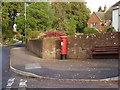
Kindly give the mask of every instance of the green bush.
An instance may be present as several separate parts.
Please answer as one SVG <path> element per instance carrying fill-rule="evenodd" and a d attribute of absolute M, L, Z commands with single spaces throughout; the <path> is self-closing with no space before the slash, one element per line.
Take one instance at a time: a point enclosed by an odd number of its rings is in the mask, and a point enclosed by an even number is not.
<path fill-rule="evenodd" d="M 115 28 L 113 27 L 107 29 L 104 31 L 109 32 L 116 32 Z"/>
<path fill-rule="evenodd" d="M 24 36 L 23 36 L 16 38 L 20 41 L 23 41 L 24 40 Z"/>
<path fill-rule="evenodd" d="M 94 28 L 92 28 L 86 27 L 85 29 L 84 27 L 83 33 L 86 34 L 95 33 L 99 33 L 99 31 Z"/>
<path fill-rule="evenodd" d="M 66 34 L 69 35 L 74 35 L 76 32 L 76 22 L 73 18 L 69 18 L 71 19 L 68 19 L 68 22 L 66 26 Z"/>
<path fill-rule="evenodd" d="M 9 42 L 11 43 L 9 44 L 13 44 L 19 41 L 13 40 Z"/>
<path fill-rule="evenodd" d="M 40 32 L 38 31 L 32 31 L 28 33 L 26 37 L 27 39 L 31 39 L 38 38 Z"/>

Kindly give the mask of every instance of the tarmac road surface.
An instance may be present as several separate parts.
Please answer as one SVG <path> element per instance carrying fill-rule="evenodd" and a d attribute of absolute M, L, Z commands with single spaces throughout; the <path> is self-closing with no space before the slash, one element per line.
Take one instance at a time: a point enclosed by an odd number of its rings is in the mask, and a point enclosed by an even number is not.
<path fill-rule="evenodd" d="M 2 58 L 1 61 L 2 59 L 2 63 L 1 62 L 0 65 L 2 64 L 2 84 L 2 88 L 110 88 L 108 89 L 112 88 L 116 88 L 116 90 L 118 90 L 118 82 L 76 82 L 72 81 L 74 82 L 64 81 L 63 83 L 63 81 L 47 80 L 41 79 L 43 80 L 32 78 L 30 78 L 22 76 L 19 75 L 9 71 L 9 56 L 10 52 L 9 54 L 10 49 L 15 47 L 17 46 L 4 46 L 2 49 L 2 51 L 1 50 L 0 48 L 0 52 L 2 52 Z"/>

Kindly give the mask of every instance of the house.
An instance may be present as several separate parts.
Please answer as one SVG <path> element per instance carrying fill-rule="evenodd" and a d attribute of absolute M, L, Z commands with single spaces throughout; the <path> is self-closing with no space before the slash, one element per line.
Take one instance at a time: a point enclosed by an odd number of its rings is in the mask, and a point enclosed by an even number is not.
<path fill-rule="evenodd" d="M 93 12 L 90 17 L 87 23 L 88 25 L 88 27 L 92 28 L 96 28 L 97 30 L 102 31 L 106 30 L 108 26 L 109 27 L 111 24 L 111 13 L 108 9 L 107 11 L 107 8 L 105 4 L 104 10 L 101 12 L 102 11 L 98 12 Z"/>
<path fill-rule="evenodd" d="M 112 11 L 112 26 L 117 30 L 115 31 L 119 31 L 120 33 L 120 1 L 119 1 L 116 3 L 111 7 Z"/>

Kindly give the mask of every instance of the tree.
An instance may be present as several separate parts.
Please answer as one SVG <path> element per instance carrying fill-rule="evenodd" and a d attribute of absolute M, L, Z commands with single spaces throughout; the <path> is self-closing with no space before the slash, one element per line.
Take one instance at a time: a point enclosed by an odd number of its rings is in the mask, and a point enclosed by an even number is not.
<path fill-rule="evenodd" d="M 54 14 L 53 14 L 54 12 L 51 8 L 50 3 L 48 2 L 31 2 L 33 3 L 29 3 L 29 4 L 26 8 L 26 31 L 25 31 L 27 36 L 28 35 L 30 35 L 31 32 L 34 31 L 44 32 L 51 28 L 51 27 L 53 20 Z M 22 32 L 23 32 L 23 31 L 25 27 L 24 23 L 20 23 L 23 22 L 24 22 L 24 13 L 25 12 L 21 13 L 21 15 L 17 17 L 16 22 L 18 26 L 19 31 Z M 28 36 L 29 37 L 31 36 Z"/>
<path fill-rule="evenodd" d="M 70 27 L 68 26 L 69 24 L 67 23 L 71 23 L 73 20 L 74 24 L 73 22 L 74 25 L 73 25 L 77 32 L 82 32 L 82 31 L 87 25 L 87 20 L 88 20 L 90 15 L 90 11 L 86 6 L 84 3 L 78 2 L 74 2 L 66 3 L 68 2 L 64 3 L 58 3 L 54 2 L 56 3 L 52 3 L 52 6 L 55 10 L 55 16 L 56 20 L 55 18 L 55 23 L 54 23 L 56 27 L 52 26 L 55 28 L 66 31 L 66 29 L 69 29 L 66 27 Z"/>
<path fill-rule="evenodd" d="M 76 2 L 72 3 L 71 4 L 71 14 L 74 19 L 75 21 L 76 19 L 76 31 L 78 32 L 82 32 L 85 27 L 87 26 L 87 22 L 89 18 L 90 14 L 90 10 L 88 9 L 84 3 Z"/>
<path fill-rule="evenodd" d="M 24 4 L 21 2 L 3 2 L 2 5 L 2 29 L 3 37 L 4 39 L 11 38 L 17 33 L 13 32 L 13 26 L 15 19 L 17 16 L 17 14 L 21 12 L 21 6 L 22 8 Z"/>
<path fill-rule="evenodd" d="M 66 25 L 67 19 L 65 9 L 62 5 L 66 3 L 58 2 L 60 3 L 56 2 L 52 2 L 52 8 L 53 8 L 55 13 L 54 14 L 55 17 L 52 25 L 53 28 L 60 31 L 65 31 L 66 29 Z"/>
<path fill-rule="evenodd" d="M 17 25 L 17 32 L 22 35 L 25 36 L 25 16 L 24 7 L 23 10 L 20 14 L 15 20 L 15 22 Z"/>
<path fill-rule="evenodd" d="M 86 6 L 85 4 L 79 2 L 74 3 L 60 2 L 52 2 L 51 4 L 47 2 L 33 2 L 28 4 L 26 11 L 27 9 L 26 16 L 27 14 L 26 23 L 26 30 L 24 34 L 26 33 L 26 35 L 30 35 L 29 33 L 33 31 L 45 32 L 50 29 L 57 30 L 67 34 L 68 35 L 70 35 L 75 34 L 76 30 L 78 32 L 82 32 L 82 31 L 87 25 L 87 21 L 90 15 L 90 11 Z M 24 31 L 25 27 L 24 12 L 25 14 L 24 10 L 19 14 L 21 15 L 16 18 L 16 22 L 18 27 L 18 30 L 21 34 Z"/>
<path fill-rule="evenodd" d="M 98 12 L 102 12 L 103 11 L 101 5 L 98 9 Z"/>
<path fill-rule="evenodd" d="M 74 35 L 76 32 L 76 21 L 72 18 L 70 18 L 70 20 L 69 18 L 67 22 L 69 23 L 67 23 L 66 32 L 67 35 Z"/>

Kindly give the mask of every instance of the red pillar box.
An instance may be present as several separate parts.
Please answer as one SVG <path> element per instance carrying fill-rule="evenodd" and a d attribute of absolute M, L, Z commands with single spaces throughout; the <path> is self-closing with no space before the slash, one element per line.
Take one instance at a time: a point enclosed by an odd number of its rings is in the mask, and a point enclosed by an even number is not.
<path fill-rule="evenodd" d="M 59 37 L 61 38 L 61 54 L 60 52 L 61 56 L 62 61 L 63 59 L 67 59 L 67 36 L 63 36 Z"/>

